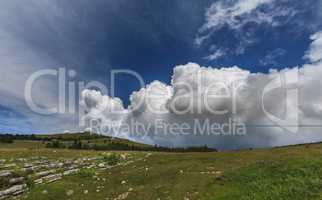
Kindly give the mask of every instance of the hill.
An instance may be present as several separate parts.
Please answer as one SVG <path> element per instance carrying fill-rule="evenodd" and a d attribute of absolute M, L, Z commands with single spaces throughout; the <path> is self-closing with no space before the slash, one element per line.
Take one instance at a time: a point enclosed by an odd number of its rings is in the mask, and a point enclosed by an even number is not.
<path fill-rule="evenodd" d="M 101 135 L 86 132 L 84 133 L 53 134 L 33 135 L 16 135 L 4 134 L 0 135 L 0 143 L 13 143 L 16 141 L 42 141 L 47 148 L 74 149 L 93 150 L 110 150 L 143 151 L 151 151 L 174 152 L 207 152 L 218 151 L 215 149 L 209 148 L 206 146 L 197 147 L 177 148 L 171 148 L 159 146 L 154 146 L 146 144 L 140 143 L 125 139 L 120 138 Z"/>

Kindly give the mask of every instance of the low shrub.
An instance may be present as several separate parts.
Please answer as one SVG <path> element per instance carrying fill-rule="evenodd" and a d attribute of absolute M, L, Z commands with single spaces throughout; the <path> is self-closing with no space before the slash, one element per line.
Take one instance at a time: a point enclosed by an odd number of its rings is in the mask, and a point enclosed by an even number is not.
<path fill-rule="evenodd" d="M 112 166 L 116 165 L 120 162 L 121 158 L 119 154 L 113 153 L 109 155 L 104 155 L 103 160 L 104 158 L 105 163 L 106 161 L 108 165 Z"/>

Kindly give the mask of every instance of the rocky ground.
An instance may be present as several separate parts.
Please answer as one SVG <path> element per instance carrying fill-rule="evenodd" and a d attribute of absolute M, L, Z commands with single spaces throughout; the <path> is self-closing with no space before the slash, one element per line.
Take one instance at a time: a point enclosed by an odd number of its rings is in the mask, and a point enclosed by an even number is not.
<path fill-rule="evenodd" d="M 54 200 L 58 199 L 75 200 L 175 200 L 224 200 L 229 199 L 256 200 L 286 199 L 299 200 L 306 200 L 322 199 L 322 144 L 312 144 L 270 149 L 259 149 L 235 151 L 231 152 L 187 153 L 105 151 L 58 149 L 52 149 L 44 148 L 41 142 L 15 142 L 14 144 L 0 145 L 0 199 L 11 200 L 15 199 L 28 200 Z"/>
<path fill-rule="evenodd" d="M 15 197 L 19 198 L 23 194 L 28 194 L 29 187 L 32 187 L 36 185 L 52 183 L 60 180 L 67 176 L 78 174 L 93 172 L 93 177 L 99 173 L 99 172 L 108 170 L 114 167 L 123 166 L 133 163 L 133 162 L 141 160 L 143 158 L 134 159 L 130 153 L 122 153 L 118 154 L 112 153 L 101 153 L 100 156 L 79 158 L 75 159 L 67 158 L 59 158 L 55 159 L 42 156 L 37 156 L 28 158 L 0 159 L 0 179 L 1 183 L 0 188 L 0 199 L 5 199 Z M 73 191 L 69 191 L 69 194 L 72 195 Z M 146 154 L 148 157 L 150 154 Z M 114 156 L 114 161 L 112 160 Z"/>

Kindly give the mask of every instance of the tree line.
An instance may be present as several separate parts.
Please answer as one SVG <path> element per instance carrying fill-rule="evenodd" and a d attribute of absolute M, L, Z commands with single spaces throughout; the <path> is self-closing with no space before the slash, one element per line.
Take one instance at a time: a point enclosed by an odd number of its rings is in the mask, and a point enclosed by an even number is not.
<path fill-rule="evenodd" d="M 68 142 L 64 142 L 57 140 L 56 140 L 49 143 L 47 143 L 46 147 L 49 148 L 62 148 L 71 149 L 88 150 L 107 151 L 105 150 L 122 151 L 146 151 L 167 152 L 216 152 L 217 150 L 213 148 L 210 148 L 205 145 L 206 146 L 194 147 L 172 147 L 174 148 L 169 147 L 165 147 L 156 145 L 154 146 L 146 145 L 142 146 L 124 143 L 110 141 L 110 142 L 102 144 L 94 143 L 92 143 L 89 141 L 74 140 L 72 143 Z"/>
<path fill-rule="evenodd" d="M 37 136 L 33 134 L 29 135 L 12 134 L 0 134 L 0 143 L 12 143 L 16 140 L 40 140 Z"/>

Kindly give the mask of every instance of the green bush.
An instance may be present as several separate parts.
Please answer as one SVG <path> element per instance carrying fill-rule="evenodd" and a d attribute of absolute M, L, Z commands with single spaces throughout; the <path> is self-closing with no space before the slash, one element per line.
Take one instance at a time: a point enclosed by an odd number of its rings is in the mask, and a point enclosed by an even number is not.
<path fill-rule="evenodd" d="M 0 178 L 0 190 L 5 189 L 9 186 L 9 180 L 6 178 Z"/>
<path fill-rule="evenodd" d="M 81 169 L 77 174 L 79 177 L 84 178 L 89 178 L 95 176 L 95 170 L 93 169 Z"/>
<path fill-rule="evenodd" d="M 116 154 L 117 153 L 113 153 L 109 155 L 104 155 L 104 156 L 103 158 L 105 162 L 107 162 L 108 165 L 112 166 L 117 165 L 120 161 L 121 158 L 120 155 Z"/>

